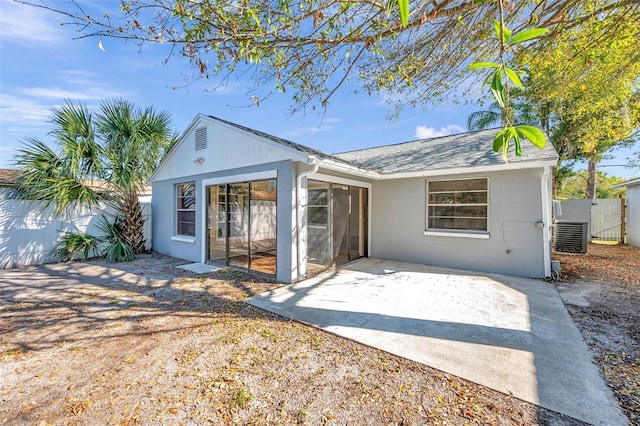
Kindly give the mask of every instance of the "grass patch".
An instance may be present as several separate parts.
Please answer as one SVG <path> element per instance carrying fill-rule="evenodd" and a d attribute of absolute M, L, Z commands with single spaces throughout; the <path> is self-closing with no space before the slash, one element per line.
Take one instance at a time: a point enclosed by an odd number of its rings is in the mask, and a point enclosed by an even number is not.
<path fill-rule="evenodd" d="M 238 407 L 242 408 L 246 408 L 253 397 L 253 395 L 243 388 L 241 388 L 235 395 L 235 402 Z"/>

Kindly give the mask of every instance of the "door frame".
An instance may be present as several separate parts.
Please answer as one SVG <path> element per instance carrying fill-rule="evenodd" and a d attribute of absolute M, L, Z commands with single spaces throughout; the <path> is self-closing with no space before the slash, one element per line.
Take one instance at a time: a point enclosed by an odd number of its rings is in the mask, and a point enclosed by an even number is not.
<path fill-rule="evenodd" d="M 366 217 L 363 217 L 364 225 L 366 229 L 365 241 L 366 247 L 366 257 L 371 257 L 371 236 L 372 229 L 371 225 L 372 199 L 372 183 L 320 173 L 313 173 L 305 177 L 309 180 L 311 180 L 343 185 L 347 185 L 351 187 L 357 187 L 367 189 L 366 196 L 366 205 L 365 209 Z M 307 269 L 306 261 L 307 263 L 308 254 L 306 254 L 304 258 L 304 270 L 306 275 Z M 305 222 L 305 233 L 306 229 L 307 225 Z M 305 185 L 305 190 L 307 189 L 307 185 Z"/>
<path fill-rule="evenodd" d="M 201 251 L 201 263 L 206 263 L 208 258 L 209 240 L 208 234 L 209 220 L 208 216 L 209 202 L 209 194 L 208 187 L 213 186 L 231 184 L 241 182 L 247 182 L 261 180 L 276 180 L 277 186 L 277 170 L 269 170 L 267 171 L 241 174 L 231 175 L 216 178 L 204 179 L 201 182 L 201 207 L 200 212 L 202 225 L 200 231 L 202 244 Z"/>

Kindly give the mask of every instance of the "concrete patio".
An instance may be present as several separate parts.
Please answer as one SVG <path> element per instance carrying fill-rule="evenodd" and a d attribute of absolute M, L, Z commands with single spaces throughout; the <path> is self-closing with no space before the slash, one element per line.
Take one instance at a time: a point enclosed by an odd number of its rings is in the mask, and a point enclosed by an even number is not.
<path fill-rule="evenodd" d="M 555 288 L 543 281 L 446 269 L 408 263 L 375 259 L 362 259 L 335 270 L 323 273 L 311 279 L 251 298 L 248 303 L 261 308 L 418 362 L 595 425 L 625 425 L 628 421 L 616 405 L 616 400 L 602 378 L 580 334 L 568 314 Z"/>

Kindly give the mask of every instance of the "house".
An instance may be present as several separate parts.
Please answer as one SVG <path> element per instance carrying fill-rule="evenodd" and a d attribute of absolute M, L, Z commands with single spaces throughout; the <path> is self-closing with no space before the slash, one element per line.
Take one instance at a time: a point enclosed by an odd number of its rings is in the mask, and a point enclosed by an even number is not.
<path fill-rule="evenodd" d="M 12 169 L 0 168 L 0 199 L 13 198 L 14 196 L 17 179 L 19 178 L 19 171 Z"/>
<path fill-rule="evenodd" d="M 274 275 L 282 282 L 295 282 L 330 266 L 369 256 L 472 270 L 532 277 L 549 277 L 551 270 L 550 237 L 552 167 L 557 164 L 558 156 L 550 144 L 541 150 L 524 141 L 522 158 L 510 155 L 508 164 L 492 151 L 493 138 L 500 129 L 495 129 L 372 148 L 332 155 L 214 117 L 198 115 L 152 174 L 153 248 L 159 252 L 194 262 L 212 262 Z"/>
<path fill-rule="evenodd" d="M 640 247 L 640 178 L 636 178 L 616 185 L 611 186 L 611 188 L 626 188 L 626 235 L 628 244 Z"/>

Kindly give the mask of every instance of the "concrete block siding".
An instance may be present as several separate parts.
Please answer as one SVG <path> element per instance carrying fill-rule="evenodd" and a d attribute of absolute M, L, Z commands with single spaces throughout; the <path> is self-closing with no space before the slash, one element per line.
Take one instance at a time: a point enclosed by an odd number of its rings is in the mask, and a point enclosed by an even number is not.
<path fill-rule="evenodd" d="M 482 177 L 489 177 L 489 238 L 483 239 L 458 236 L 444 236 L 424 235 L 426 224 L 426 178 L 420 178 L 374 182 L 372 194 L 372 256 L 382 258 L 480 271 L 487 271 L 527 277 L 544 277 L 544 257 L 540 247 L 543 242 L 543 232 L 535 224 L 543 220 L 540 180 L 543 172 L 540 168 L 514 171 L 494 172 L 490 174 L 467 174 L 459 176 L 447 176 L 446 179 Z M 403 206 L 400 210 L 393 206 Z"/>

